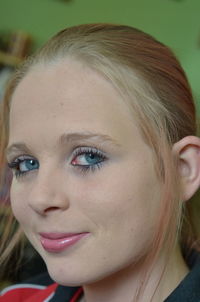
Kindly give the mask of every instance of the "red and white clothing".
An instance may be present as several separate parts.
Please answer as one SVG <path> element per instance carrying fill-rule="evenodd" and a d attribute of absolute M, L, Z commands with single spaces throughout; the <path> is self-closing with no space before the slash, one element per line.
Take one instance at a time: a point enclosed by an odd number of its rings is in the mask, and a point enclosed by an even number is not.
<path fill-rule="evenodd" d="M 31 280 L 31 283 L 27 282 L 27 283 L 11 286 L 2 291 L 0 295 L 0 302 L 79 302 L 83 295 L 83 291 L 81 287 L 71 287 L 61 286 L 53 282 L 50 278 L 47 273 L 46 273 Z M 195 252 L 189 259 L 188 264 L 191 270 L 178 286 L 170 295 L 164 302 L 200 302 L 200 259 L 199 255 Z M 104 302 L 109 302 L 107 301 L 101 301 Z"/>
<path fill-rule="evenodd" d="M 1 295 L 0 296 L 0 301 L 3 302 L 53 302 L 57 301 L 62 302 L 62 301 L 67 302 L 79 302 L 83 294 L 83 291 L 81 287 L 79 288 L 62 287 L 55 283 L 52 284 L 47 286 L 25 283 L 23 284 L 22 284 L 11 286 L 2 291 Z"/>

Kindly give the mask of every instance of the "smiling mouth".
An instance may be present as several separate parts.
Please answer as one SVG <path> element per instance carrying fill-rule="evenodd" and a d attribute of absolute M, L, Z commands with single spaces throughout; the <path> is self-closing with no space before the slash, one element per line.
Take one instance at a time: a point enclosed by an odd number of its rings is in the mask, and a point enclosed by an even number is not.
<path fill-rule="evenodd" d="M 46 251 L 48 252 L 57 253 L 61 252 L 74 245 L 79 241 L 85 237 L 89 234 L 88 232 L 84 232 L 82 233 L 40 233 L 40 240 L 41 244 Z"/>

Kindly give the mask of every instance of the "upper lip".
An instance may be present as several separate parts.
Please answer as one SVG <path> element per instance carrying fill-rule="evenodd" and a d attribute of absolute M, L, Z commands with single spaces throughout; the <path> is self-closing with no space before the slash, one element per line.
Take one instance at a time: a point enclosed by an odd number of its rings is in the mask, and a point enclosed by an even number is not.
<path fill-rule="evenodd" d="M 88 232 L 69 233 L 51 232 L 45 233 L 47 232 L 42 232 L 38 234 L 40 235 L 40 236 L 47 239 L 60 239 L 70 237 L 81 234 L 86 233 Z"/>

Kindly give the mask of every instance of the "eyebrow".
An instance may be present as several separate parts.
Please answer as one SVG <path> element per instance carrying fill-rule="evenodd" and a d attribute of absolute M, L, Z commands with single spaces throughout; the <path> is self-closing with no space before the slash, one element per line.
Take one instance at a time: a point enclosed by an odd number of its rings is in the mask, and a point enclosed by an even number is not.
<path fill-rule="evenodd" d="M 65 134 L 62 134 L 59 139 L 60 144 L 72 143 L 78 141 L 94 140 L 98 141 L 99 143 L 103 143 L 107 142 L 117 146 L 121 146 L 120 145 L 116 140 L 112 138 L 108 135 L 97 133 L 90 132 L 86 131 L 88 132 L 77 132 Z"/>
<path fill-rule="evenodd" d="M 98 141 L 98 143 L 110 143 L 113 145 L 120 147 L 120 145 L 116 140 L 112 138 L 108 135 L 98 133 L 86 132 L 75 132 L 71 133 L 65 133 L 60 136 L 58 140 L 59 145 L 64 145 L 70 143 L 74 143 L 77 141 L 84 141 L 91 140 Z M 28 154 L 32 153 L 31 151 L 25 143 L 20 142 L 18 143 L 14 143 L 10 145 L 10 146 L 6 148 L 6 155 L 7 157 L 11 155 L 12 153 L 21 152 L 28 153 Z"/>

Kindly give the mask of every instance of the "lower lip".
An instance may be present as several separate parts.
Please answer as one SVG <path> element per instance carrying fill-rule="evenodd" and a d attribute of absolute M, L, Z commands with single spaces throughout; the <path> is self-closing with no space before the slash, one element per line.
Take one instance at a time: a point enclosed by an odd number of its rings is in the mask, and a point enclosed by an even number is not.
<path fill-rule="evenodd" d="M 44 249 L 49 252 L 58 253 L 72 246 L 82 239 L 82 238 L 86 237 L 89 233 L 79 233 L 81 234 L 76 234 L 61 238 L 57 239 L 54 239 L 46 238 L 42 236 L 40 237 L 40 241 Z"/>

